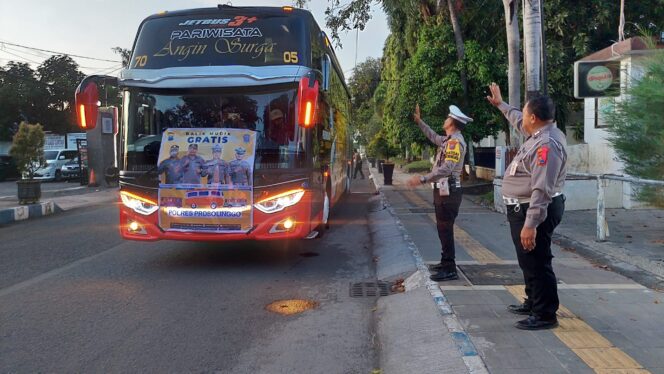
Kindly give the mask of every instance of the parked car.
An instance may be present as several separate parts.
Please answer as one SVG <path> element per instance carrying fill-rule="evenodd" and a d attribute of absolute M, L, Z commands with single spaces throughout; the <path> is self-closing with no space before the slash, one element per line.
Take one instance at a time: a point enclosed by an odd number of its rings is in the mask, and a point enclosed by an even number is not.
<path fill-rule="evenodd" d="M 36 180 L 58 181 L 62 179 L 62 173 L 61 169 L 63 165 L 72 160 L 76 157 L 78 152 L 75 150 L 66 150 L 44 150 L 44 156 L 46 161 L 46 165 L 36 171 L 35 176 Z"/>
<path fill-rule="evenodd" d="M 12 157 L 8 155 L 0 155 L 0 181 L 11 179 L 16 179 L 20 178 L 20 174 L 14 161 Z"/>
<path fill-rule="evenodd" d="M 80 177 L 80 171 L 79 158 L 77 157 L 72 160 L 64 164 L 61 168 L 61 175 L 62 179 L 67 180 L 75 179 Z"/>

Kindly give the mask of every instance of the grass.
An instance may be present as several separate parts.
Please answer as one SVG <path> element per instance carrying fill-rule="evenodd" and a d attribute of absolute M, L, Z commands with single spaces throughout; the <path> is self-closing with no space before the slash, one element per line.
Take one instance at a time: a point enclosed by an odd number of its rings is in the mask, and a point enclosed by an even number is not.
<path fill-rule="evenodd" d="M 490 191 L 480 197 L 480 201 L 482 204 L 486 204 L 488 206 L 493 207 L 494 205 L 494 191 Z"/>

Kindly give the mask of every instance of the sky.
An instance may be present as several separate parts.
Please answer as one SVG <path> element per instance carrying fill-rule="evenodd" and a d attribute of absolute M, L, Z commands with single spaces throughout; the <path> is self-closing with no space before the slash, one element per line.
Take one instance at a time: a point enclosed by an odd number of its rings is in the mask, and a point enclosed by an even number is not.
<path fill-rule="evenodd" d="M 0 66 L 5 65 L 9 60 L 30 62 L 33 69 L 52 54 L 11 46 L 3 43 L 12 43 L 47 50 L 103 59 L 112 61 L 101 61 L 79 58 L 74 58 L 85 74 L 109 74 L 116 75 L 120 68 L 119 56 L 110 50 L 114 47 L 131 48 L 140 22 L 147 16 L 162 11 L 215 6 L 219 3 L 228 3 L 245 6 L 275 6 L 292 5 L 292 0 L 223 0 L 217 1 L 195 0 L 0 0 Z M 357 63 L 362 62 L 368 57 L 381 57 L 385 38 L 389 33 L 386 16 L 379 6 L 374 6 L 373 17 L 365 29 L 359 33 L 359 43 L 357 43 Z M 353 31 L 341 35 L 343 49 L 336 48 L 336 54 L 348 79 L 355 64 L 356 35 Z M 319 24 L 329 36 L 331 34 L 325 26 L 324 12 L 328 4 L 328 0 L 311 0 L 308 6 Z"/>

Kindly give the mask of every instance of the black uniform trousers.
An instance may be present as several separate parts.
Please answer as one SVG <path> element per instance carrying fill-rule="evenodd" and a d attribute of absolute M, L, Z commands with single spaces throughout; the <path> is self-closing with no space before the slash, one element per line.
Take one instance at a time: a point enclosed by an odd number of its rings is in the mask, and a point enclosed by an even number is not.
<path fill-rule="evenodd" d="M 362 162 L 356 162 L 354 172 L 353 179 L 356 179 L 358 172 L 359 172 L 363 180 L 365 177 L 362 170 Z"/>
<path fill-rule="evenodd" d="M 438 188 L 434 188 L 433 193 L 433 197 L 438 235 L 441 243 L 441 263 L 443 266 L 443 270 L 450 271 L 456 271 L 455 256 L 454 229 L 454 223 L 459 211 L 462 199 L 462 193 L 461 188 L 454 187 L 454 183 L 450 181 L 450 192 L 449 196 L 440 196 Z"/>
<path fill-rule="evenodd" d="M 552 266 L 553 256 L 551 250 L 552 235 L 556 227 L 561 221 L 563 215 L 565 202 L 565 197 L 561 195 L 552 199 L 547 209 L 547 219 L 537 227 L 535 248 L 529 252 L 525 251 L 521 243 L 520 235 L 526 219 L 526 214 L 529 204 L 513 205 L 507 205 L 507 215 L 510 226 L 511 234 L 516 251 L 519 265 L 523 273 L 527 298 L 524 303 L 531 306 L 532 314 L 546 320 L 554 319 L 559 306 L 559 301 L 557 291 L 557 281 Z"/>

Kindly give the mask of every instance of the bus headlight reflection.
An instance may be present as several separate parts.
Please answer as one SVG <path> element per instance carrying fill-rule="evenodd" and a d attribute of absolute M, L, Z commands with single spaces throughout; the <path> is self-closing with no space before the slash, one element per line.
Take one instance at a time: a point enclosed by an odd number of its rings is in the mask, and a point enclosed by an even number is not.
<path fill-rule="evenodd" d="M 159 207 L 156 203 L 148 199 L 125 191 L 121 191 L 120 194 L 122 202 L 125 206 L 131 209 L 140 214 L 145 215 L 149 215 L 157 211 Z"/>
<path fill-rule="evenodd" d="M 278 212 L 288 207 L 297 204 L 301 200 L 304 195 L 305 191 L 302 189 L 298 189 L 285 192 L 258 202 L 253 205 L 262 212 L 268 214 Z"/>

